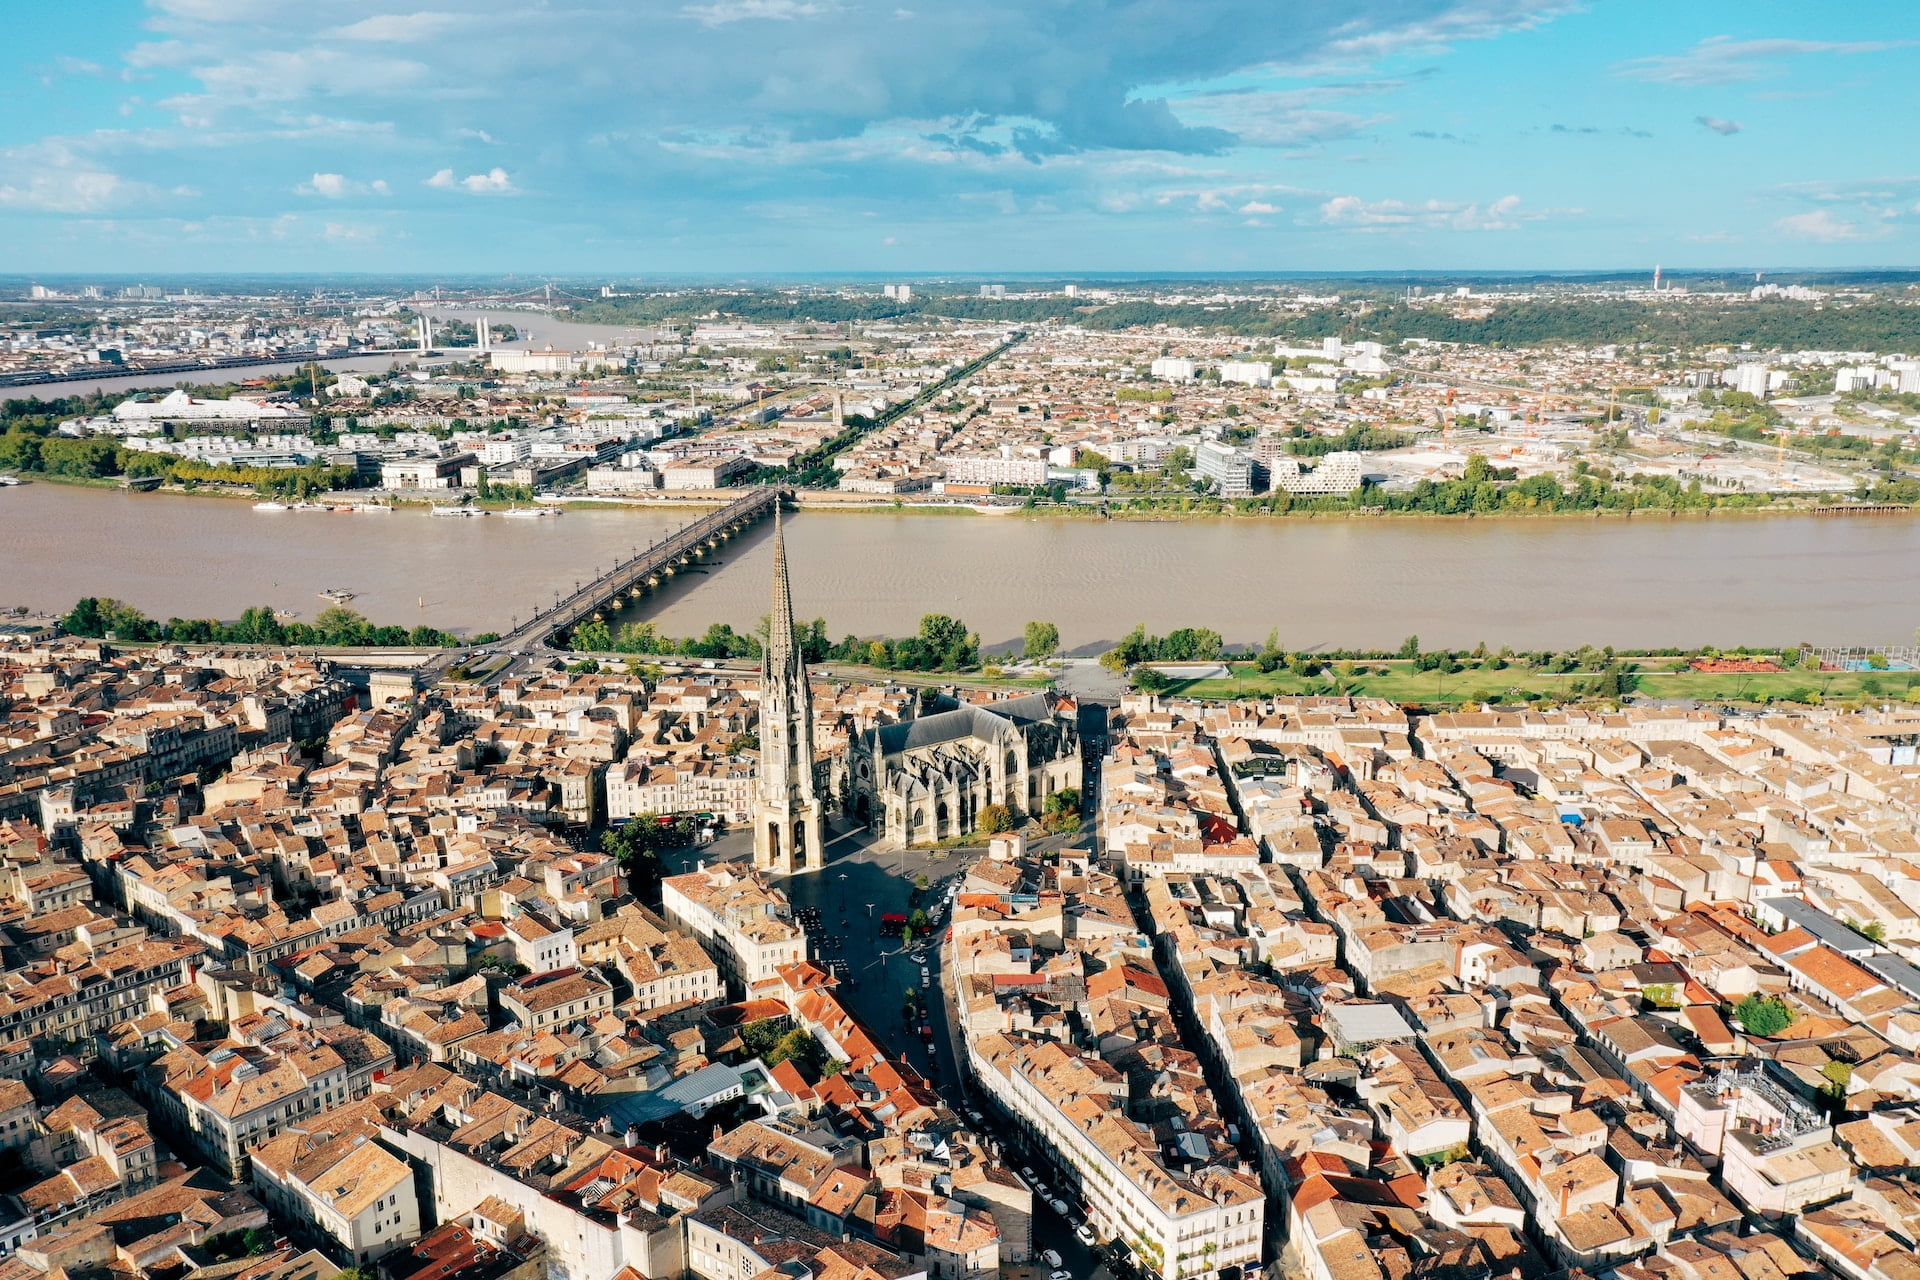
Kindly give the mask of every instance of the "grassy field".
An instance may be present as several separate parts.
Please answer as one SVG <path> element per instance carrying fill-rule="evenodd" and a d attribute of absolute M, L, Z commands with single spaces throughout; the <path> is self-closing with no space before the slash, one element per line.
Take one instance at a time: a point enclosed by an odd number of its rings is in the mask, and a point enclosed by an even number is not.
<path fill-rule="evenodd" d="M 1547 697 L 1557 700 L 1579 700 L 1594 677 L 1592 672 L 1552 674 L 1512 665 L 1500 670 L 1470 668 L 1452 674 L 1416 671 L 1411 663 L 1374 661 L 1357 664 L 1375 674 L 1341 677 L 1337 673 L 1304 679 L 1283 671 L 1261 674 L 1250 664 L 1235 664 L 1233 678 L 1175 682 L 1169 693 L 1210 698 L 1310 694 L 1336 691 L 1408 703 L 1455 704 Z M 1824 701 L 1869 696 L 1908 699 L 1920 683 L 1920 673 L 1830 673 L 1791 671 L 1775 674 L 1705 674 L 1689 670 L 1681 659 L 1624 660 L 1624 665 L 1640 667 L 1630 674 L 1634 692 L 1644 696 L 1749 703 L 1794 699 L 1812 692 Z"/>

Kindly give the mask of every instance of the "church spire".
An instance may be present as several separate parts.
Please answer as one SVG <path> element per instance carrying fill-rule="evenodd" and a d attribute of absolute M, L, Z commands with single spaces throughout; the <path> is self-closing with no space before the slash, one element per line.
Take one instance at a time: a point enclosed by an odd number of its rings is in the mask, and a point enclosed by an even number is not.
<path fill-rule="evenodd" d="M 755 863 L 758 868 L 784 874 L 820 866 L 824 843 L 822 810 L 814 774 L 815 759 L 811 692 L 804 657 L 796 637 L 781 509 L 782 498 L 776 498 L 771 603 L 762 662 L 755 816 Z"/>
<path fill-rule="evenodd" d="M 783 672 L 790 665 L 795 648 L 794 624 L 788 566 L 785 548 L 780 501 L 776 500 L 774 514 L 772 596 L 763 672 L 771 677 L 776 671 Z"/>

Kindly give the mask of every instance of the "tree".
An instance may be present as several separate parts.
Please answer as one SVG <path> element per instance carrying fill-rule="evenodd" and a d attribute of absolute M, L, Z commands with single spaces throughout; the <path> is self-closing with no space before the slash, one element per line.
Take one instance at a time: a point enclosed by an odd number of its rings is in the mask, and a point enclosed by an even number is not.
<path fill-rule="evenodd" d="M 1406 637 L 1401 644 L 1398 651 L 1398 657 L 1404 660 L 1409 660 L 1418 656 L 1420 652 L 1420 639 L 1415 633 Z"/>
<path fill-rule="evenodd" d="M 1077 789 L 1069 787 L 1056 790 L 1047 796 L 1044 803 L 1044 812 L 1049 816 L 1069 813 L 1077 815 L 1080 809 L 1080 795 Z"/>
<path fill-rule="evenodd" d="M 1277 628 L 1270 630 L 1264 645 L 1255 657 L 1255 667 L 1262 673 L 1270 673 L 1277 669 L 1285 660 L 1285 655 L 1279 644 Z"/>
<path fill-rule="evenodd" d="M 1016 820 L 1010 808 L 1003 804 L 989 804 L 979 811 L 976 820 L 976 828 L 980 833 L 990 835 L 1000 834 L 1013 831 L 1017 825 Z"/>
<path fill-rule="evenodd" d="M 1777 998 L 1762 998 L 1756 993 L 1746 997 L 1735 1006 L 1735 1016 L 1747 1034 L 1764 1038 L 1774 1036 L 1788 1029 L 1795 1020 L 1794 1012 L 1785 1002 Z"/>
<path fill-rule="evenodd" d="M 927 614 L 920 619 L 918 635 L 921 642 L 932 652 L 940 653 L 964 639 L 966 631 L 964 624 L 949 616 L 942 614 Z"/>
<path fill-rule="evenodd" d="M 605 831 L 600 838 L 600 851 L 616 859 L 647 895 L 661 877 L 660 855 L 662 851 L 686 846 L 694 839 L 696 823 L 692 815 L 677 815 L 664 820 L 651 812 L 638 815 L 622 826 Z"/>
<path fill-rule="evenodd" d="M 368 620 L 356 611 L 341 605 L 331 605 L 316 616 L 313 626 L 322 643 L 330 645 L 353 646 L 367 644 L 369 629 Z"/>
<path fill-rule="evenodd" d="M 100 600 L 89 596 L 80 599 L 62 621 L 62 628 L 71 635 L 92 638 L 99 638 L 105 635 L 105 622 Z"/>
<path fill-rule="evenodd" d="M 1848 1092 L 1853 1072 L 1852 1065 L 1840 1059 L 1831 1059 L 1821 1070 L 1821 1075 L 1829 1082 L 1820 1091 L 1836 1101 L 1844 1101 Z"/>
<path fill-rule="evenodd" d="M 570 647 L 576 651 L 591 652 L 606 652 L 614 650 L 614 639 L 607 624 L 599 619 L 594 619 L 580 625 L 575 629 Z"/>
<path fill-rule="evenodd" d="M 1031 660 L 1050 657 L 1059 647 L 1059 630 L 1052 622 L 1030 621 L 1025 624 L 1024 641 L 1024 656 Z"/>

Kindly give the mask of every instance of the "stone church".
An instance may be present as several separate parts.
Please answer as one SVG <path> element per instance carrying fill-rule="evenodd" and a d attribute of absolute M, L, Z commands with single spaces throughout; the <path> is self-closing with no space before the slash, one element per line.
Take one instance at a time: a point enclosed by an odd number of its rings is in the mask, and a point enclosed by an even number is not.
<path fill-rule="evenodd" d="M 971 704 L 870 730 L 851 744 L 847 783 L 851 816 L 891 843 L 914 844 L 967 834 L 975 828 L 980 809 L 998 803 L 1029 814 L 1040 814 L 1047 795 L 1064 788 L 1078 788 L 1082 783 L 1075 703 L 1052 693 L 1038 693 L 985 704 Z"/>

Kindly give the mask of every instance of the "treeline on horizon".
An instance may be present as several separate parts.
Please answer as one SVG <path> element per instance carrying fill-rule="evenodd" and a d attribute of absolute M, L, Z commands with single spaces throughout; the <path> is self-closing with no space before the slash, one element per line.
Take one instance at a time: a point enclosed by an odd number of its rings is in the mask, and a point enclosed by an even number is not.
<path fill-rule="evenodd" d="M 1503 348 L 1553 344 L 1639 344 L 1680 349 L 1749 343 L 1761 348 L 1900 352 L 1920 350 L 1920 305 L 1876 301 L 1819 307 L 1790 300 L 1701 300 L 1642 302 L 1612 298 L 1494 302 L 1486 316 L 1455 316 L 1448 307 L 1366 299 L 1337 305 L 1286 311 L 1251 302 L 1211 305 L 1135 301 L 1101 304 L 1075 298 L 993 299 L 933 293 L 904 304 L 884 298 L 741 292 L 604 299 L 575 308 L 569 318 L 596 324 L 687 323 L 713 313 L 743 321 L 833 324 L 923 317 L 1010 324 L 1064 321 L 1103 331 L 1162 325 L 1263 338 L 1372 340 L 1394 345 L 1410 338 Z"/>

